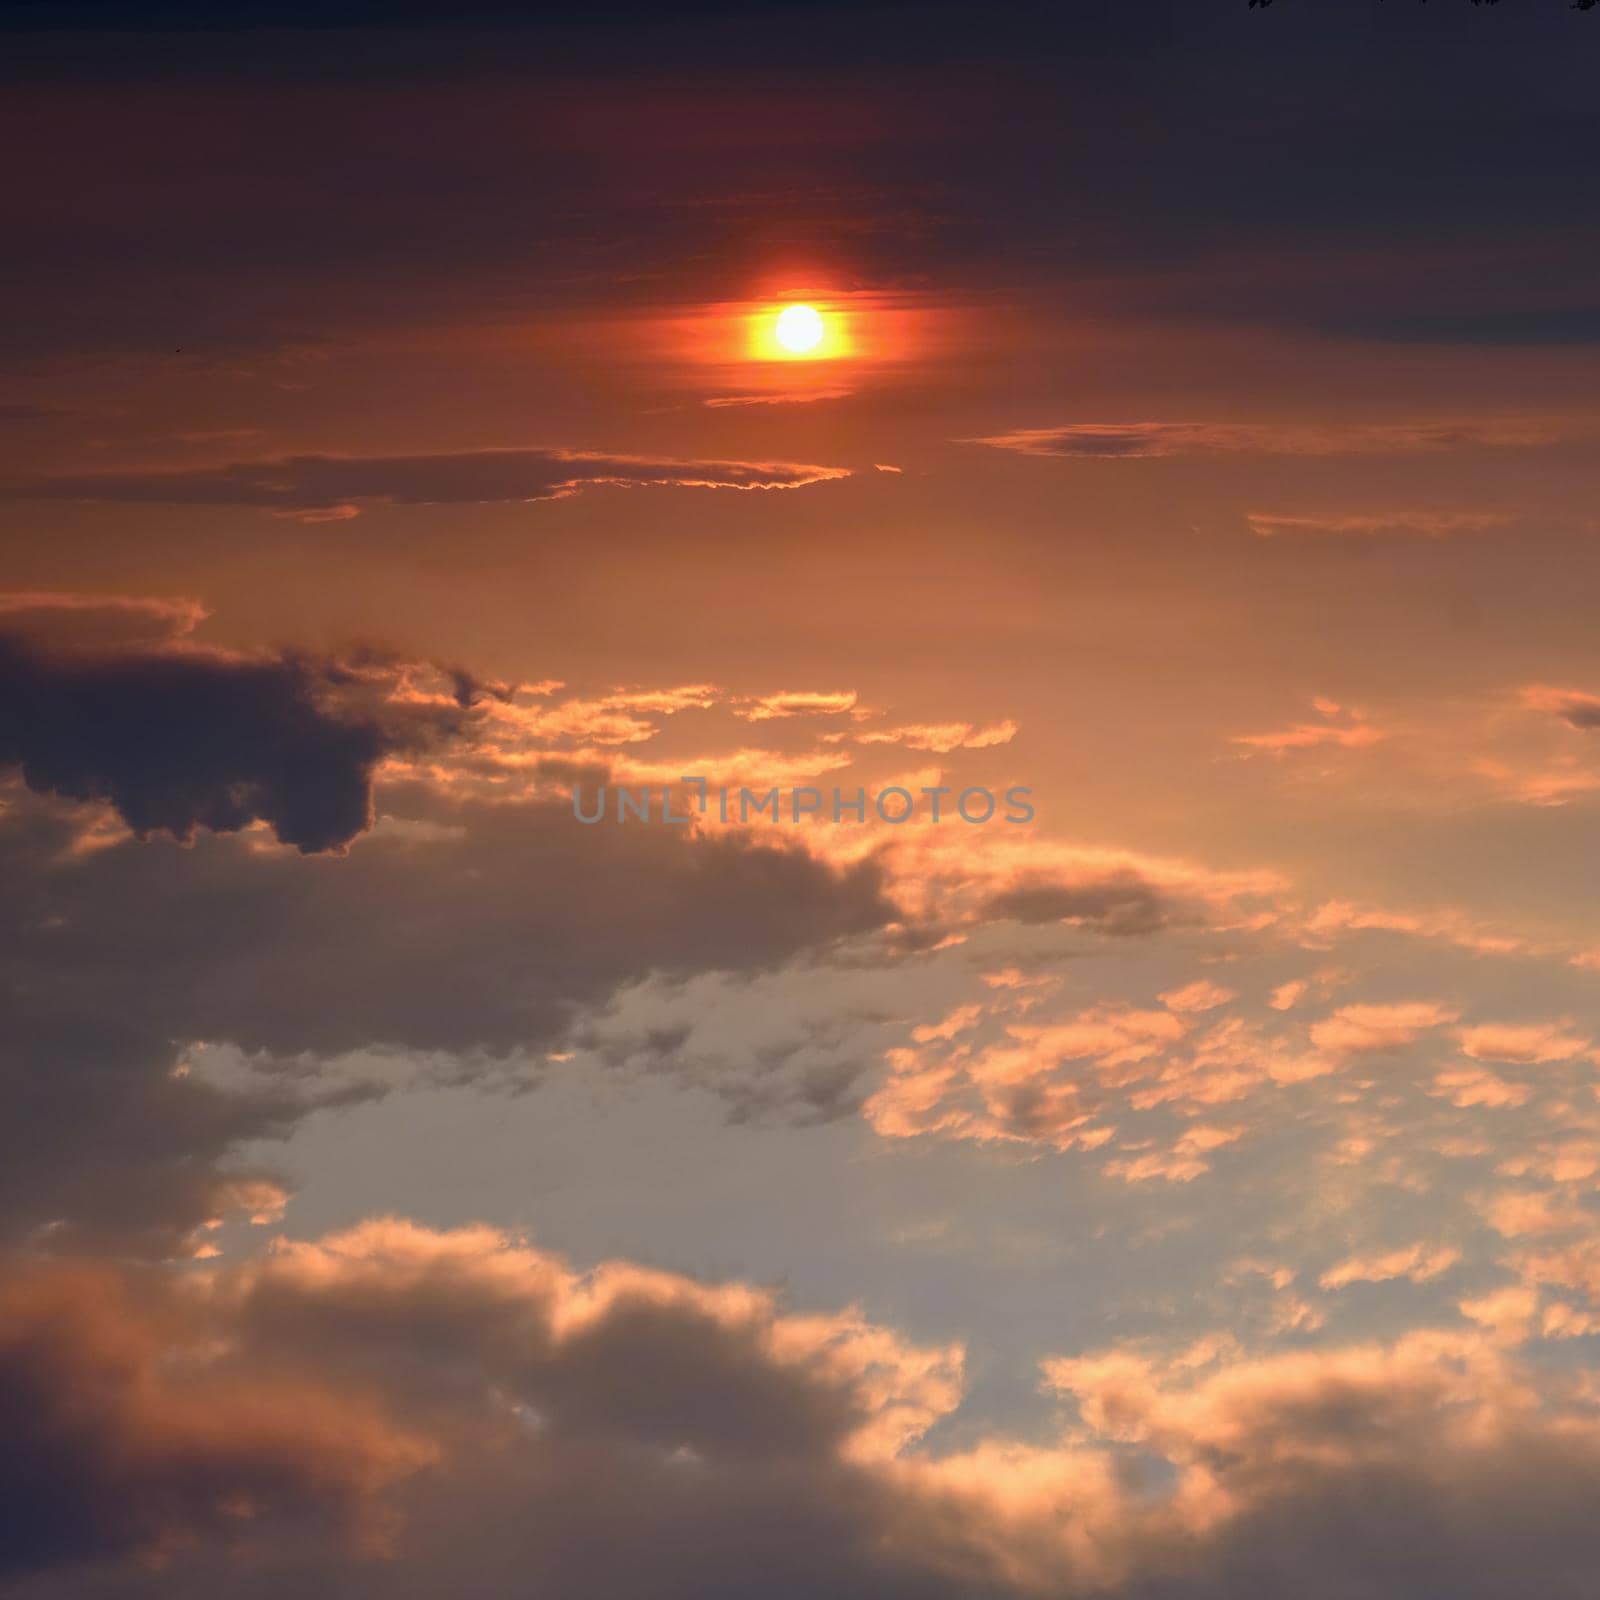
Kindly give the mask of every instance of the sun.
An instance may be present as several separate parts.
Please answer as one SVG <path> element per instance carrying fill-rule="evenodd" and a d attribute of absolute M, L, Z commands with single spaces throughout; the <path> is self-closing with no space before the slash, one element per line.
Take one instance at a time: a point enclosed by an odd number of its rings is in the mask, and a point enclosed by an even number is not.
<path fill-rule="evenodd" d="M 858 355 L 859 318 L 852 307 L 835 294 L 824 298 L 817 285 L 792 285 L 739 305 L 746 334 L 745 357 L 752 362 L 775 363 L 789 370 L 790 378 L 803 384 L 809 367 L 811 377 L 818 377 L 826 366 Z"/>
<path fill-rule="evenodd" d="M 826 331 L 823 317 L 814 307 L 804 304 L 794 304 L 786 307 L 778 314 L 774 327 L 774 335 L 779 345 L 791 354 L 804 355 L 815 351 L 822 341 Z"/>

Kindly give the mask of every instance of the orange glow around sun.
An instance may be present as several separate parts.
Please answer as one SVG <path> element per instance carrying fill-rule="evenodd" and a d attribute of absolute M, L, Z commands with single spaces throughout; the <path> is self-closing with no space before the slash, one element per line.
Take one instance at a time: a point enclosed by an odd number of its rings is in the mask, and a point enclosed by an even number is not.
<path fill-rule="evenodd" d="M 810 276 L 765 283 L 749 298 L 705 302 L 605 325 L 573 324 L 571 332 L 589 351 L 604 345 L 618 362 L 635 355 L 656 362 L 692 387 L 705 387 L 707 405 L 735 404 L 738 398 L 773 393 L 792 399 L 828 398 L 848 385 L 853 389 L 950 350 L 960 328 L 972 322 L 964 308 L 931 305 L 922 293 L 835 288 Z"/>

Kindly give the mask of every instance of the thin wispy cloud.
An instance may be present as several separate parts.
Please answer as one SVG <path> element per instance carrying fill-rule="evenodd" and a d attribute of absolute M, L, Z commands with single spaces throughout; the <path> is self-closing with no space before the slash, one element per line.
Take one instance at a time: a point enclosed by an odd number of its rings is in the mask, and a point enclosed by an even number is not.
<path fill-rule="evenodd" d="M 1507 514 L 1443 510 L 1417 509 L 1336 514 L 1247 513 L 1246 522 L 1250 531 L 1262 538 L 1295 536 L 1371 538 L 1398 537 L 1433 539 L 1490 532 L 1505 527 L 1514 520 Z"/>
<path fill-rule="evenodd" d="M 1538 420 L 1491 420 L 1369 424 L 1289 424 L 1181 421 L 1083 422 L 1017 430 L 958 441 L 1030 456 L 1093 459 L 1152 459 L 1195 455 L 1248 454 L 1295 456 L 1383 455 L 1442 451 L 1472 447 L 1513 448 L 1552 444 L 1575 434 L 1572 425 Z"/>
<path fill-rule="evenodd" d="M 597 487 L 683 488 L 749 491 L 799 488 L 849 477 L 849 468 L 783 462 L 660 458 L 558 449 L 498 449 L 444 454 L 397 456 L 302 455 L 206 468 L 54 475 L 0 481 L 0 499 L 81 501 L 132 504 L 246 506 L 297 513 L 313 521 L 339 520 L 366 504 L 445 505 L 534 502 L 561 499 Z"/>

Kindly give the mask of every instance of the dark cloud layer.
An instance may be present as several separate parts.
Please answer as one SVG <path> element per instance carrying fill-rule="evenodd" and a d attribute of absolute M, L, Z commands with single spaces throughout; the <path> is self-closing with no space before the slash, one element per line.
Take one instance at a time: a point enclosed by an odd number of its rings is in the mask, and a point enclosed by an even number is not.
<path fill-rule="evenodd" d="M 1523 447 L 1556 442 L 1574 427 L 1514 418 L 1507 421 L 1427 421 L 1358 425 L 1326 425 L 1178 421 L 1076 422 L 1057 426 L 1023 429 L 964 441 L 1023 455 L 1077 459 L 1131 460 L 1226 453 L 1316 457 L 1350 455 L 1378 455 L 1491 447 Z"/>
<path fill-rule="evenodd" d="M 202 355 L 335 340 L 375 317 L 410 323 L 447 309 L 475 321 L 510 282 L 531 313 L 626 299 L 693 304 L 745 293 L 780 245 L 864 283 L 928 282 L 1135 319 L 1186 317 L 1478 344 L 1593 327 L 1582 296 L 1596 189 L 1589 70 L 1594 18 L 1551 4 L 1344 7 L 1077 3 L 872 7 L 841 31 L 836 8 L 811 28 L 788 6 L 697 7 L 687 19 L 623 7 L 614 25 L 522 29 L 526 7 L 470 8 L 450 19 L 508 26 L 274 29 L 248 25 L 250 7 L 156 7 L 148 25 L 204 14 L 190 32 L 91 32 L 99 6 L 29 6 L 77 27 L 23 41 L 0 65 L 18 83 L 0 115 L 14 166 L 10 273 L 30 313 L 3 330 L 14 353 L 93 348 Z M 577 139 L 568 111 L 573 83 L 584 85 Z"/>
<path fill-rule="evenodd" d="M 536 501 L 560 498 L 596 485 L 742 489 L 793 488 L 848 476 L 847 469 L 798 463 L 652 458 L 556 449 L 506 449 L 409 456 L 349 457 L 310 455 L 197 469 L 55 476 L 14 480 L 0 487 L 0 495 L 12 499 L 54 499 L 135 503 L 254 506 L 303 513 L 330 513 L 368 501 L 421 505 Z"/>

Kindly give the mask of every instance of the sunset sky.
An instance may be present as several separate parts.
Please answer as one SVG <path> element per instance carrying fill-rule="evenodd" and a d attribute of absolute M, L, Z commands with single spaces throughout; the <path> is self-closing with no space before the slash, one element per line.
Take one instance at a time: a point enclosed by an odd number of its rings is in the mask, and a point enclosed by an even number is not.
<path fill-rule="evenodd" d="M 1561 0 L 1081 0 L 1044 4 L 547 5 L 22 3 L 0 5 L 0 1151 L 0 1593 L 36 1600 L 1593 1600 L 1600 1577 L 1600 288 L 1600 17 Z M 715 789 L 1028 789 L 1033 821 L 717 818 Z M 693 822 L 578 822 L 572 798 L 668 787 Z"/>

